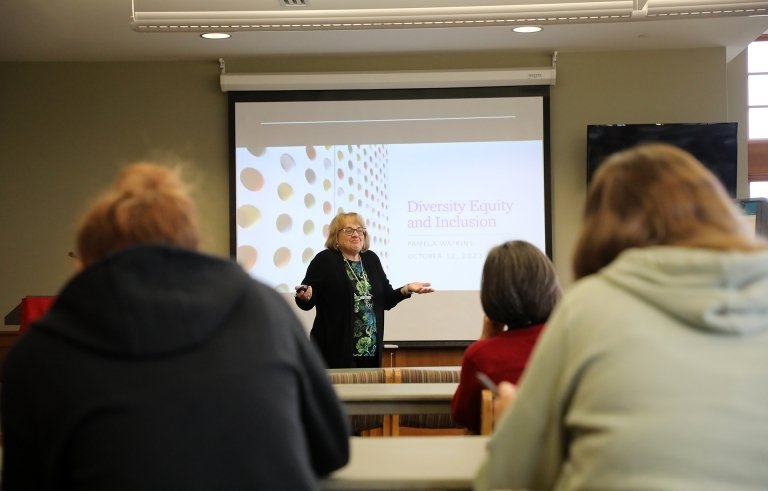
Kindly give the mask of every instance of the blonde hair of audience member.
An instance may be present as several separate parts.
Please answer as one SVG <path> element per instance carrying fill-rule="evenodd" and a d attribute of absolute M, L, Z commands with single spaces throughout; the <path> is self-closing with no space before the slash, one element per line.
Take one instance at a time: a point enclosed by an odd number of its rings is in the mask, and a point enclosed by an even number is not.
<path fill-rule="evenodd" d="M 180 169 L 173 169 L 150 163 L 135 163 L 124 168 L 110 189 L 98 199 L 84 218 L 77 234 L 77 249 L 80 260 L 86 266 L 116 251 L 128 246 L 146 243 L 161 243 L 196 250 L 199 242 L 196 208 L 188 190 L 181 178 Z"/>
<path fill-rule="evenodd" d="M 577 279 L 594 273 L 610 263 L 623 251 L 630 248 L 665 245 L 711 249 L 747 251 L 765 247 L 749 228 L 737 207 L 716 177 L 688 152 L 667 144 L 646 144 L 612 155 L 598 169 L 593 179 L 586 203 L 583 223 L 574 256 L 574 274 Z"/>
<path fill-rule="evenodd" d="M 339 232 L 346 227 L 356 226 L 362 228 L 366 228 L 364 220 L 360 214 L 354 212 L 338 213 L 330 222 L 329 227 L 328 236 L 324 244 L 326 248 L 335 250 L 339 248 L 338 239 Z M 370 246 L 370 234 L 366 233 L 363 237 L 363 242 L 361 252 L 365 252 L 369 250 Z"/>
<path fill-rule="evenodd" d="M 486 325 L 482 337 L 488 337 L 499 332 L 506 326 L 511 329 L 527 327 L 545 322 L 561 296 L 561 291 L 556 272 L 549 258 L 536 247 L 526 241 L 509 241 L 491 249 L 486 258 L 482 273 L 480 298 L 484 313 L 494 327 L 494 332 L 486 332 Z"/>

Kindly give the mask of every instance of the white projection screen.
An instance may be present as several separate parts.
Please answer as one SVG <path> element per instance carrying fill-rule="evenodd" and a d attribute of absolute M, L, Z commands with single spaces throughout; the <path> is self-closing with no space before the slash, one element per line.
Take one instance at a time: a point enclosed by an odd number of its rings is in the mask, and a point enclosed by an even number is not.
<path fill-rule="evenodd" d="M 483 262 L 490 247 L 517 238 L 531 242 L 551 257 L 548 130 L 549 87 L 540 86 L 480 88 L 230 92 L 231 232 L 232 254 L 250 275 L 283 293 L 309 331 L 315 311 L 304 312 L 295 307 L 292 288 L 301 282 L 310 260 L 324 247 L 329 221 L 340 211 L 361 213 L 371 237 L 371 249 L 378 254 L 394 288 L 412 281 L 430 281 L 437 292 L 413 296 L 386 313 L 384 340 L 390 343 L 444 345 L 465 344 L 478 338 L 482 323 L 479 289 Z"/>

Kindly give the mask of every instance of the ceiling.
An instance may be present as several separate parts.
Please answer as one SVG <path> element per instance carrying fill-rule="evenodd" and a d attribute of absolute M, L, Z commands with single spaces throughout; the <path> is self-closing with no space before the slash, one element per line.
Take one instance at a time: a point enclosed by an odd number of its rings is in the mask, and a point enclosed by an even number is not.
<path fill-rule="evenodd" d="M 438 52 L 505 51 L 602 51 L 713 47 L 725 47 L 728 60 L 738 54 L 755 38 L 768 30 L 768 15 L 699 16 L 659 20 L 652 16 L 612 21 L 544 21 L 544 31 L 534 34 L 516 34 L 511 31 L 511 25 L 490 24 L 479 27 L 453 27 L 338 29 L 235 31 L 230 39 L 214 41 L 202 39 L 199 32 L 138 32 L 131 23 L 133 14 L 141 2 L 163 2 L 166 10 L 170 4 L 185 5 L 222 5 L 223 0 L 0 0 L 0 61 L 115 61 L 214 60 L 219 58 L 278 55 L 316 55 Z M 473 1 L 469 0 L 410 0 L 404 4 L 436 8 L 469 3 L 497 8 L 523 3 L 498 0 Z M 543 2 L 534 7 L 577 6 L 588 3 L 605 5 L 626 2 L 637 4 L 682 0 L 594 0 L 578 3 Z M 396 0 L 362 0 L 367 9 L 348 9 L 333 12 L 361 12 L 379 15 L 387 9 L 375 9 L 374 5 L 397 5 Z M 249 0 L 250 7 L 273 12 L 285 7 L 284 2 L 294 0 Z M 720 0 L 718 1 L 758 4 L 768 8 L 768 0 Z M 310 9 L 321 1 L 343 7 L 348 0 L 313 0 Z"/>

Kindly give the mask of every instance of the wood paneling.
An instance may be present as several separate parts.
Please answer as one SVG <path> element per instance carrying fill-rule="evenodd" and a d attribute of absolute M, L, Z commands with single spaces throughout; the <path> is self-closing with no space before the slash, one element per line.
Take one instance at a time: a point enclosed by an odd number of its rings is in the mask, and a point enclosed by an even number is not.
<path fill-rule="evenodd" d="M 400 347 L 396 349 L 384 349 L 384 355 L 382 358 L 382 365 L 385 367 L 411 367 L 434 366 L 460 366 L 465 348 L 466 347 L 430 347 L 426 348 L 414 347 Z"/>
<path fill-rule="evenodd" d="M 749 181 L 768 181 L 768 139 L 761 139 L 759 140 L 750 140 L 748 143 L 748 175 Z"/>

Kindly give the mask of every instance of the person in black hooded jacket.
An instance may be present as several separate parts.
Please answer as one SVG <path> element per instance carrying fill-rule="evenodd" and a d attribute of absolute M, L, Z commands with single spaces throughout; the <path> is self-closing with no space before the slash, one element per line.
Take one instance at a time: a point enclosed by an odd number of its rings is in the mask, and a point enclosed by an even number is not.
<path fill-rule="evenodd" d="M 250 278 L 236 263 L 197 252 L 198 234 L 193 203 L 177 172 L 152 164 L 135 164 L 126 168 L 110 191 L 96 202 L 79 229 L 77 248 L 84 268 L 65 285 L 47 314 L 31 326 L 8 353 L 2 380 L 3 489 L 88 490 L 318 490 L 318 480 L 349 461 L 349 421 L 327 378 L 322 360 L 289 306 L 275 291 Z"/>

